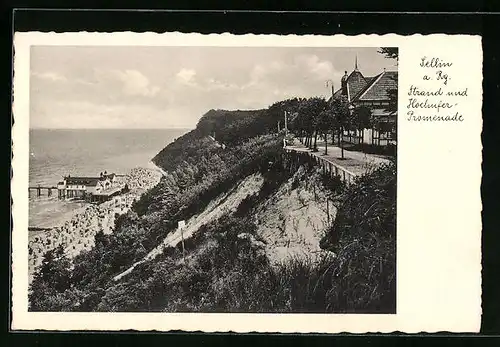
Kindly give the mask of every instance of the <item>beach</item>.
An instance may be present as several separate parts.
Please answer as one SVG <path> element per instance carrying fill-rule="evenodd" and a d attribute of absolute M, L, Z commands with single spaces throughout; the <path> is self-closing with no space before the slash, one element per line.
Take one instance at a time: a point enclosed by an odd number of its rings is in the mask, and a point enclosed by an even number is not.
<path fill-rule="evenodd" d="M 71 202 L 77 204 L 60 213 L 55 213 L 57 226 L 47 227 L 37 225 L 41 229 L 29 231 L 29 282 L 31 283 L 35 270 L 41 263 L 46 252 L 60 246 L 64 247 L 66 255 L 71 259 L 84 251 L 92 249 L 94 245 L 94 237 L 100 230 L 106 234 L 113 233 L 115 216 L 126 213 L 131 207 L 134 201 L 139 199 L 142 194 L 157 184 L 164 173 L 152 163 L 144 167 L 136 167 L 119 179 L 129 187 L 129 191 L 99 205 L 81 202 Z M 44 202 L 47 213 L 52 211 L 46 206 L 57 205 L 54 201 Z M 46 225 L 51 224 L 46 221 Z"/>

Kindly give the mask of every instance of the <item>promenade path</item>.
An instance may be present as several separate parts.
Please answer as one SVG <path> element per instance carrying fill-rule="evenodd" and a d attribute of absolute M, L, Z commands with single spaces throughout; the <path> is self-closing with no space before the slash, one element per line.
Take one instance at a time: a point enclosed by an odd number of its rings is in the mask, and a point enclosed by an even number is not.
<path fill-rule="evenodd" d="M 351 151 L 344 149 L 344 159 L 341 159 L 341 148 L 329 144 L 327 150 L 328 155 L 324 155 L 325 147 L 324 143 L 317 143 L 318 152 L 314 152 L 305 146 L 296 139 L 294 139 L 294 143 L 285 147 L 285 149 L 301 152 L 307 152 L 322 159 L 324 159 L 344 168 L 358 176 L 362 175 L 371 169 L 381 164 L 389 163 L 389 159 L 383 156 L 363 153 L 356 151 Z"/>

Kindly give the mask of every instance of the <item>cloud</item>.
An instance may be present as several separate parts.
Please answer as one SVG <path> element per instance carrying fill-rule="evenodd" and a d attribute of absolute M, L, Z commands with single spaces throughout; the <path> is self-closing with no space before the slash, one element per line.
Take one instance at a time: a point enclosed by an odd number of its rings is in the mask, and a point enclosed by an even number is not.
<path fill-rule="evenodd" d="M 317 56 L 313 54 L 301 54 L 289 60 L 275 60 L 259 63 L 253 66 L 249 73 L 248 82 L 241 86 L 242 93 L 236 96 L 238 102 L 245 107 L 254 108 L 266 107 L 274 102 L 288 98 L 295 97 L 306 97 L 322 95 L 328 92 L 324 87 L 326 79 L 334 79 L 340 74 L 335 70 L 333 65 L 330 61 L 322 60 Z"/>
<path fill-rule="evenodd" d="M 49 81 L 53 82 L 60 81 L 67 81 L 66 77 L 63 76 L 54 72 L 44 72 L 40 73 L 36 72 L 32 72 L 31 75 L 40 79 Z"/>
<path fill-rule="evenodd" d="M 133 69 L 106 69 L 94 68 L 79 74 L 68 74 L 67 77 L 53 72 L 32 73 L 33 80 L 30 84 L 30 88 L 32 93 L 32 100 L 36 102 L 37 98 L 60 100 L 75 101 L 82 100 L 97 103 L 95 104 L 112 103 L 117 103 L 128 104 L 140 102 L 151 102 L 160 92 L 160 87 L 152 84 L 148 78 L 144 74 L 137 70 Z"/>
<path fill-rule="evenodd" d="M 153 97 L 159 93 L 159 87 L 151 85 L 149 79 L 145 75 L 140 72 L 136 70 L 126 70 L 122 71 L 118 70 L 110 70 L 108 74 L 104 74 L 105 77 L 107 75 L 118 80 L 121 84 L 121 90 L 125 95 L 130 96 L 136 96 Z"/>
<path fill-rule="evenodd" d="M 207 91 L 224 91 L 237 90 L 241 89 L 241 86 L 237 85 L 237 84 L 212 78 L 209 78 L 205 83 L 203 87 Z"/>
<path fill-rule="evenodd" d="M 316 55 L 308 54 L 298 55 L 295 60 L 297 65 L 300 70 L 304 69 L 307 73 L 311 74 L 313 78 L 318 79 L 326 79 L 330 78 L 335 72 L 333 65 L 330 61 L 322 60 Z"/>
<path fill-rule="evenodd" d="M 258 64 L 254 66 L 250 73 L 250 80 L 247 86 L 251 86 L 263 81 L 287 72 L 287 70 L 290 70 L 290 66 L 285 65 L 283 62 L 273 61 L 271 62 L 262 64 Z"/>
<path fill-rule="evenodd" d="M 321 60 L 318 56 L 311 54 L 303 54 L 295 57 L 291 62 L 278 61 L 274 61 L 258 64 L 254 66 L 250 73 L 250 78 L 246 88 L 261 83 L 272 83 L 285 85 L 287 84 L 298 83 L 298 79 L 301 75 L 304 78 L 323 81 L 331 78 L 336 72 L 331 61 Z"/>
<path fill-rule="evenodd" d="M 196 85 L 195 81 L 196 71 L 192 69 L 190 69 L 182 68 L 176 75 L 176 79 L 178 82 L 182 84 L 195 86 Z"/>
<path fill-rule="evenodd" d="M 199 116 L 199 114 L 191 114 L 188 109 L 178 108 L 173 108 L 166 111 L 157 109 L 153 106 L 145 104 L 126 105 L 118 104 L 97 104 L 85 101 L 64 101 L 40 102 L 32 106 L 31 112 L 35 112 L 40 116 L 32 119 L 30 126 L 34 127 L 63 128 L 157 128 L 158 126 L 170 128 L 186 128 L 191 127 L 194 121 L 193 116 Z"/>
<path fill-rule="evenodd" d="M 118 77 L 123 84 L 123 92 L 128 95 L 138 95 L 145 96 L 149 97 L 154 96 L 159 92 L 159 88 L 155 86 L 151 86 L 149 79 L 140 72 L 136 70 L 126 70 L 123 72 L 118 71 Z"/>
<path fill-rule="evenodd" d="M 319 48 L 195 47 L 38 47 L 32 52 L 30 94 L 30 120 L 32 125 L 52 127 L 112 127 L 149 127 L 194 126 L 201 115 L 211 108 L 240 109 L 252 109 L 265 108 L 277 101 L 292 97 L 331 96 L 331 89 L 325 86 L 325 81 L 332 79 L 337 89 L 344 70 L 352 69 L 355 54 L 360 54 L 364 75 L 373 76 L 390 63 L 374 49 L 368 54 L 355 49 Z"/>
<path fill-rule="evenodd" d="M 264 108 L 279 100 L 297 96 L 304 97 L 316 95 L 333 70 L 332 64 L 322 60 L 314 55 L 302 55 L 289 60 L 275 59 L 248 66 L 242 73 L 247 77 L 236 81 L 231 74 L 219 74 L 186 67 L 181 67 L 171 72 L 170 77 L 156 78 L 157 84 L 151 82 L 156 76 L 151 72 L 147 75 L 135 68 L 100 68 L 96 67 L 64 76 L 60 74 L 49 72 L 35 74 L 38 81 L 32 85 L 32 113 L 37 114 L 41 124 L 32 123 L 36 126 L 61 127 L 133 127 L 193 127 L 201 115 L 211 108 L 240 109 L 246 108 L 253 109 Z"/>

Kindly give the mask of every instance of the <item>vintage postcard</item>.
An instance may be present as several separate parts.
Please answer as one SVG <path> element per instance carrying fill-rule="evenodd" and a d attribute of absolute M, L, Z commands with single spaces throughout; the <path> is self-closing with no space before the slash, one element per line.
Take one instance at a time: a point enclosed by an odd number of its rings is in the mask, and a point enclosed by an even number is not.
<path fill-rule="evenodd" d="M 14 68 L 12 191 L 12 330 L 105 330 L 316 333 L 419 332 L 478 332 L 481 320 L 481 209 L 482 49 L 480 36 L 452 35 L 413 35 L 305 36 L 157 33 L 15 33 Z"/>

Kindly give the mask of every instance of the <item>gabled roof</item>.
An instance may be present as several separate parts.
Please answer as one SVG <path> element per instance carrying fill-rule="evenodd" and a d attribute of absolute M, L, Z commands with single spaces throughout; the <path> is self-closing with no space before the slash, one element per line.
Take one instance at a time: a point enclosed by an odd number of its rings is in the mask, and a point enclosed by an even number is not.
<path fill-rule="evenodd" d="M 388 100 L 390 96 L 388 91 L 392 90 L 397 89 L 397 85 L 398 71 L 385 71 L 377 76 L 364 90 L 360 92 L 356 99 L 361 101 L 366 100 Z"/>
<path fill-rule="evenodd" d="M 352 97 L 351 101 L 355 101 L 356 100 L 367 90 L 373 85 L 382 74 L 383 73 L 381 73 L 377 75 L 372 77 L 367 77 L 364 79 L 368 82 L 367 83 L 361 90 L 359 90 L 357 94 Z"/>
<path fill-rule="evenodd" d="M 365 77 L 366 83 L 367 81 L 367 86 L 371 84 L 379 75 L 371 77 Z"/>
<path fill-rule="evenodd" d="M 338 99 L 341 95 L 341 89 L 338 90 L 334 93 L 332 97 L 329 98 L 328 102 L 331 102 L 333 98 L 333 100 L 334 100 Z"/>
<path fill-rule="evenodd" d="M 96 186 L 100 180 L 100 178 L 98 177 L 65 177 L 66 183 L 68 185 L 79 185 L 92 186 Z"/>
<path fill-rule="evenodd" d="M 367 82 L 365 78 L 362 74 L 362 73 L 357 70 L 353 70 L 347 79 L 347 84 L 349 99 L 350 100 L 352 101 L 357 96 L 360 91 L 366 87 L 367 83 Z"/>
<path fill-rule="evenodd" d="M 388 91 L 392 89 L 397 89 L 397 83 L 398 71 L 385 71 L 373 77 L 364 77 L 360 72 L 355 70 L 347 77 L 347 86 L 350 102 L 362 101 L 367 100 L 367 101 L 376 100 L 389 100 L 389 95 Z M 333 94 L 333 99 L 340 98 L 342 90 L 340 89 Z M 328 100 L 331 101 L 332 97 Z"/>

